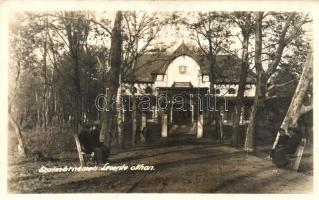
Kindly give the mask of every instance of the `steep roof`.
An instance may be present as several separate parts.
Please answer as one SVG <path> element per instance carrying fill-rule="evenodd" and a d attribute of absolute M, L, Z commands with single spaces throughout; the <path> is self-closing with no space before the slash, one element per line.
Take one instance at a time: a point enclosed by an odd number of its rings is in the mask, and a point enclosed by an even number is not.
<path fill-rule="evenodd" d="M 201 69 L 201 74 L 209 74 L 209 61 L 206 56 L 195 52 L 191 50 L 183 43 L 171 54 L 147 54 L 143 55 L 137 59 L 136 67 L 134 75 L 135 81 L 140 82 L 155 82 L 155 74 L 164 74 L 167 68 L 171 61 L 180 56 L 187 55 L 194 59 L 199 65 Z M 239 83 L 240 71 L 241 67 L 240 62 L 236 57 L 229 55 L 217 55 L 216 60 L 214 76 L 214 83 Z M 246 82 L 249 83 L 254 83 L 255 81 L 252 75 L 249 73 Z"/>

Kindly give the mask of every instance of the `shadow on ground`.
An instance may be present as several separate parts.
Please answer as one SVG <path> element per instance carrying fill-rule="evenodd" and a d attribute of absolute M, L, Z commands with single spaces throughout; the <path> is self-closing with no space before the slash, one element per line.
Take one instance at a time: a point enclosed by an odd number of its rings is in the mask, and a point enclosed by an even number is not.
<path fill-rule="evenodd" d="M 187 136 L 175 135 L 168 138 L 159 140 L 150 144 L 141 145 L 122 152 L 114 152 L 110 159 L 111 165 L 118 165 L 125 164 L 130 166 L 138 164 L 153 165 L 156 169 L 153 171 L 138 171 L 104 172 L 61 173 L 47 174 L 38 174 L 37 169 L 42 165 L 50 167 L 55 166 L 76 165 L 77 158 L 75 151 L 60 158 L 59 162 L 51 162 L 47 163 L 35 162 L 11 162 L 10 167 L 11 175 L 8 180 L 9 191 L 15 193 L 62 193 L 79 192 L 83 193 L 97 192 L 101 193 L 108 192 L 130 193 L 131 192 L 137 193 L 141 192 L 146 193 L 169 193 L 173 192 L 184 193 L 277 193 L 307 193 L 312 192 L 312 168 L 298 173 L 290 170 L 279 169 L 275 168 L 271 161 L 266 159 L 267 148 L 261 149 L 260 154 L 256 156 L 248 154 L 237 149 L 232 148 L 226 145 L 222 145 L 217 141 L 210 138 L 196 139 L 195 136 Z M 21 168 L 25 171 L 19 171 L 15 168 Z M 312 158 L 312 154 L 307 155 Z M 18 174 L 24 172 L 24 175 Z"/>

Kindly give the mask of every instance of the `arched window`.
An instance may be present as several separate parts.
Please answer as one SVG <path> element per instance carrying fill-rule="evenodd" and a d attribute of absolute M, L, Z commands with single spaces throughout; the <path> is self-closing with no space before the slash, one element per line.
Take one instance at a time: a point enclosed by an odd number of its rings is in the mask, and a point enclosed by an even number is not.
<path fill-rule="evenodd" d="M 236 90 L 233 88 L 229 88 L 228 91 L 229 94 L 236 94 Z"/>
<path fill-rule="evenodd" d="M 207 75 L 203 75 L 202 80 L 204 82 L 209 82 L 209 76 Z"/>

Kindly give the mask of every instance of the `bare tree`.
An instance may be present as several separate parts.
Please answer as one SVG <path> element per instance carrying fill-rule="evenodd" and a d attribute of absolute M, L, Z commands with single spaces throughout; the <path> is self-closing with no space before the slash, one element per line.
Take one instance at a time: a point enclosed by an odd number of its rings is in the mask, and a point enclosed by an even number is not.
<path fill-rule="evenodd" d="M 131 116 L 132 126 L 132 145 L 134 146 L 136 143 L 137 123 L 136 125 L 137 110 L 135 93 L 136 93 L 134 85 L 136 79 L 135 75 L 137 60 L 147 53 L 155 54 L 154 50 L 158 51 L 157 52 L 157 56 L 154 56 L 154 60 L 155 59 L 168 48 L 161 42 L 156 41 L 156 39 L 160 33 L 161 27 L 169 23 L 170 21 L 170 16 L 160 16 L 161 14 L 156 12 L 152 13 L 140 12 L 132 11 L 134 12 L 125 12 L 123 16 L 123 46 L 122 69 L 121 78 L 123 82 L 125 81 L 130 83 L 130 87 L 132 110 Z M 121 117 L 122 113 L 120 110 L 118 113 L 118 127 L 124 124 Z M 119 127 L 119 138 L 122 138 L 123 133 L 120 132 L 124 129 Z M 120 88 L 118 93 L 121 95 L 124 88 Z M 141 140 L 143 143 L 144 139 L 142 134 L 140 134 Z M 157 47 L 161 44 L 161 48 Z M 121 144 L 124 141 L 120 141 Z"/>
<path fill-rule="evenodd" d="M 10 124 L 12 125 L 15 130 L 15 133 L 18 140 L 18 153 L 22 156 L 26 156 L 28 152 L 28 150 L 25 144 L 25 143 L 21 128 L 21 123 L 17 122 L 19 121 L 15 119 L 14 118 L 12 115 L 12 105 L 16 96 L 18 84 L 19 84 L 20 73 L 21 67 L 19 61 L 17 65 L 17 70 L 15 80 L 15 85 L 14 90 L 12 93 L 11 98 L 9 98 L 8 109 L 8 115 Z"/>
<path fill-rule="evenodd" d="M 267 91 L 267 83 L 270 78 L 276 71 L 279 65 L 283 55 L 285 49 L 291 42 L 294 39 L 302 33 L 301 28 L 304 24 L 308 22 L 307 15 L 303 15 L 300 19 L 297 13 L 290 13 L 284 20 L 283 27 L 282 25 L 279 34 L 278 39 L 275 44 L 270 45 L 274 49 L 274 53 L 268 52 L 270 61 L 264 70 L 263 63 L 263 53 L 264 55 L 262 44 L 264 42 L 263 37 L 263 21 L 266 16 L 261 12 L 256 13 L 255 38 L 255 65 L 257 81 L 254 102 L 252 110 L 250 117 L 250 122 L 247 129 L 246 134 L 245 147 L 243 148 L 247 151 L 256 151 L 255 138 L 255 129 L 260 116 L 263 109 Z M 267 15 L 272 15 L 272 13 L 268 13 Z"/>
<path fill-rule="evenodd" d="M 240 74 L 239 83 L 236 100 L 235 109 L 235 114 L 233 124 L 232 146 L 238 146 L 238 140 L 239 128 L 240 118 L 242 110 L 241 109 L 244 105 L 243 106 L 244 99 L 244 95 L 246 84 L 246 80 L 248 72 L 249 66 L 249 40 L 253 31 L 253 26 L 254 22 L 252 13 L 248 12 L 234 12 L 236 13 L 230 15 L 231 22 L 233 23 L 240 28 L 241 32 L 242 39 L 241 42 L 242 46 L 241 61 L 241 67 Z"/>
<path fill-rule="evenodd" d="M 185 24 L 187 28 L 191 30 L 191 38 L 195 40 L 201 52 L 201 54 L 205 56 L 208 61 L 209 69 L 210 83 L 210 94 L 214 95 L 215 93 L 214 82 L 217 76 L 220 72 L 217 67 L 216 60 L 217 55 L 224 52 L 228 51 L 230 49 L 230 45 L 233 41 L 231 40 L 230 23 L 228 23 L 228 15 L 222 12 L 199 12 L 195 17 L 195 21 L 190 21 L 187 19 L 181 21 Z M 216 129 L 219 130 L 219 134 L 221 137 L 223 128 L 219 115 L 215 115 L 215 111 L 208 113 L 208 123 L 211 123 L 213 121 L 217 121 L 216 125 Z"/>
<path fill-rule="evenodd" d="M 114 131 L 112 128 L 114 122 L 115 110 L 109 106 L 111 106 L 114 98 L 117 94 L 118 89 L 119 85 L 119 80 L 121 65 L 122 41 L 122 11 L 117 11 L 112 32 L 110 54 L 110 71 L 106 75 L 105 84 L 108 88 L 107 100 L 106 105 L 110 108 L 106 111 L 102 111 L 100 138 L 104 138 L 104 144 L 110 147 L 111 145 L 112 131 Z"/>
<path fill-rule="evenodd" d="M 313 108 L 312 98 L 312 94 L 310 94 L 311 96 L 310 101 L 309 99 L 308 105 L 305 105 L 305 98 L 307 95 L 307 91 L 309 90 L 312 83 L 313 74 L 312 69 L 313 71 L 313 63 L 312 52 L 309 52 L 303 70 L 302 74 L 297 87 L 286 115 L 281 126 L 282 129 L 284 129 L 287 135 L 291 136 L 291 133 L 287 131 L 289 127 L 297 127 L 297 122 L 300 117 L 301 116 L 306 113 L 312 110 Z M 278 142 L 279 136 L 279 132 L 273 145 L 273 149 L 275 148 Z"/>
<path fill-rule="evenodd" d="M 256 135 L 247 133 L 255 133 L 255 118 L 257 115 L 257 111 L 260 110 L 259 106 L 263 105 L 263 102 L 265 98 L 264 94 L 266 94 L 261 90 L 265 90 L 266 85 L 260 83 L 265 83 L 265 75 L 262 71 L 262 63 L 261 59 L 262 45 L 262 26 L 263 12 L 257 12 L 256 15 L 255 36 L 255 65 L 257 76 L 257 83 L 254 102 L 250 118 L 250 123 L 247 129 L 247 132 L 245 143 L 245 149 L 248 150 L 252 150 L 254 144 L 253 142 L 255 138 L 252 138 Z"/>

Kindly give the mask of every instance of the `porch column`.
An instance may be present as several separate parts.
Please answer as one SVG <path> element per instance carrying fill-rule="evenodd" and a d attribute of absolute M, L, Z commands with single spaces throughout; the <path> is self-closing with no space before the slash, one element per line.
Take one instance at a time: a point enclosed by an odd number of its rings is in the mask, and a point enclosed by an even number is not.
<path fill-rule="evenodd" d="M 173 119 L 173 105 L 171 105 L 170 108 L 170 123 L 172 123 Z"/>
<path fill-rule="evenodd" d="M 144 130 L 142 129 L 146 127 L 146 113 L 142 113 L 141 126 L 141 130 Z"/>
<path fill-rule="evenodd" d="M 156 106 L 154 106 L 154 119 L 156 119 L 157 121 L 158 117 L 158 111 Z"/>
<path fill-rule="evenodd" d="M 167 129 L 168 131 L 167 122 L 167 114 L 163 113 L 162 116 L 161 131 L 161 137 L 167 137 Z"/>
<path fill-rule="evenodd" d="M 224 107 L 222 106 L 220 106 L 220 111 L 219 116 L 220 114 L 219 127 L 219 138 L 217 139 L 223 139 L 224 135 L 224 134 L 223 130 L 224 132 L 223 126 L 224 128 L 225 111 Z"/>
<path fill-rule="evenodd" d="M 197 138 L 202 138 L 203 136 L 203 114 L 199 114 L 198 116 L 197 127 Z"/>
<path fill-rule="evenodd" d="M 194 121 L 194 107 L 192 99 L 190 97 L 191 114 L 191 122 L 193 125 Z"/>
<path fill-rule="evenodd" d="M 244 112 L 245 110 L 243 105 L 241 108 L 240 124 L 243 124 L 244 122 Z"/>
<path fill-rule="evenodd" d="M 225 116 L 225 111 L 223 106 L 220 106 L 220 114 L 221 120 L 224 124 L 224 118 L 225 120 L 224 114 Z"/>
<path fill-rule="evenodd" d="M 156 115 L 156 113 L 155 115 L 156 110 L 154 106 L 152 109 L 152 119 L 155 119 Z"/>

